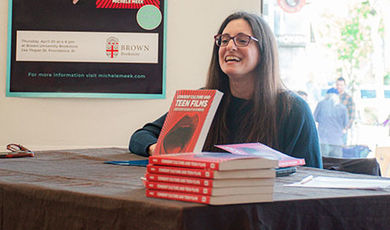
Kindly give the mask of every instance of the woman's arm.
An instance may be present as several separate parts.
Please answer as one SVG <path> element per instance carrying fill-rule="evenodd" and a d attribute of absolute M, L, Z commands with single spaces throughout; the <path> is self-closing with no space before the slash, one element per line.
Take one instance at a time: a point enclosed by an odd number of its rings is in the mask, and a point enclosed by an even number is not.
<path fill-rule="evenodd" d="M 322 168 L 322 159 L 319 142 L 318 134 L 313 117 L 310 109 L 306 102 L 302 99 L 298 97 L 292 98 L 292 105 L 290 114 L 281 123 L 279 131 L 279 139 L 280 151 L 292 156 L 299 158 L 304 158 L 306 163 L 305 167 L 306 166 L 311 167 Z"/>
<path fill-rule="evenodd" d="M 165 114 L 153 122 L 145 124 L 142 128 L 135 131 L 130 138 L 129 147 L 130 152 L 143 156 L 149 156 L 149 147 L 157 142 L 158 137 L 161 131 L 161 129 L 164 123 L 167 114 Z"/>

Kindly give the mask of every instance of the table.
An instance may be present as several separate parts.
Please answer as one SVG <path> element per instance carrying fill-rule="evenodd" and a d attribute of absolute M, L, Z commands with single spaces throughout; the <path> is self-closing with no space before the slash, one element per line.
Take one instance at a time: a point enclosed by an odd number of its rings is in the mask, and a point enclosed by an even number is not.
<path fill-rule="evenodd" d="M 158 199 L 145 197 L 145 192 L 140 178 L 145 172 L 145 168 L 102 164 L 106 160 L 127 160 L 144 158 L 129 153 L 127 149 L 108 148 L 100 149 L 62 150 L 37 152 L 34 158 L 0 159 L 0 230 L 37 229 L 122 229 L 162 229 L 166 230 L 175 229 L 318 229 L 388 229 L 390 225 L 390 190 L 376 191 L 284 187 L 282 184 L 296 182 L 309 175 L 343 176 L 353 178 L 375 178 L 377 177 L 301 167 L 293 175 L 276 179 L 274 202 L 250 204 L 215 206 Z"/>

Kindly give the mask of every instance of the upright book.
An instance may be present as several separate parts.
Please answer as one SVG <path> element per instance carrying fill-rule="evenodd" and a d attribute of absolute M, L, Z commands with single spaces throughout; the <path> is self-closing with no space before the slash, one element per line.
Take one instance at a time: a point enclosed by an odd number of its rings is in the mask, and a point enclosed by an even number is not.
<path fill-rule="evenodd" d="M 175 95 L 165 121 L 158 139 L 155 152 L 158 155 L 185 152 L 201 152 L 211 124 L 219 104 L 222 98 L 223 93 L 217 90 L 178 90 Z"/>
<path fill-rule="evenodd" d="M 220 145 L 215 146 L 222 149 L 234 154 L 245 155 L 251 155 L 263 157 L 269 159 L 273 159 L 278 161 L 278 167 L 282 168 L 287 167 L 291 167 L 296 166 L 305 165 L 305 160 L 302 158 L 296 158 L 285 154 L 267 146 L 263 144 L 259 143 L 241 143 L 243 144 Z"/>

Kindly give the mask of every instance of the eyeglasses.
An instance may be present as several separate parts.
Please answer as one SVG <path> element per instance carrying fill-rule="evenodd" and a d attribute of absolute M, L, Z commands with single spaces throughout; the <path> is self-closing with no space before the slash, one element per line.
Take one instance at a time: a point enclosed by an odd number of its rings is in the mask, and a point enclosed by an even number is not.
<path fill-rule="evenodd" d="M 228 34 L 219 34 L 214 36 L 215 41 L 216 45 L 220 47 L 224 47 L 227 46 L 231 39 L 234 43 L 237 47 L 243 47 L 248 46 L 249 42 L 252 40 L 258 42 L 258 39 L 254 37 L 243 33 L 240 33 L 235 36 L 232 37 Z"/>

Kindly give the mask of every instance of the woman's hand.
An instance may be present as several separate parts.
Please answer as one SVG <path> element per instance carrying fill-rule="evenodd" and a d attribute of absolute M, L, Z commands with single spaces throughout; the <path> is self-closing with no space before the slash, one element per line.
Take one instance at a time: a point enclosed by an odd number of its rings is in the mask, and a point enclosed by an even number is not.
<path fill-rule="evenodd" d="M 153 144 L 148 147 L 148 151 L 149 155 L 154 155 L 155 149 L 157 144 L 155 144 L 157 143 Z"/>

